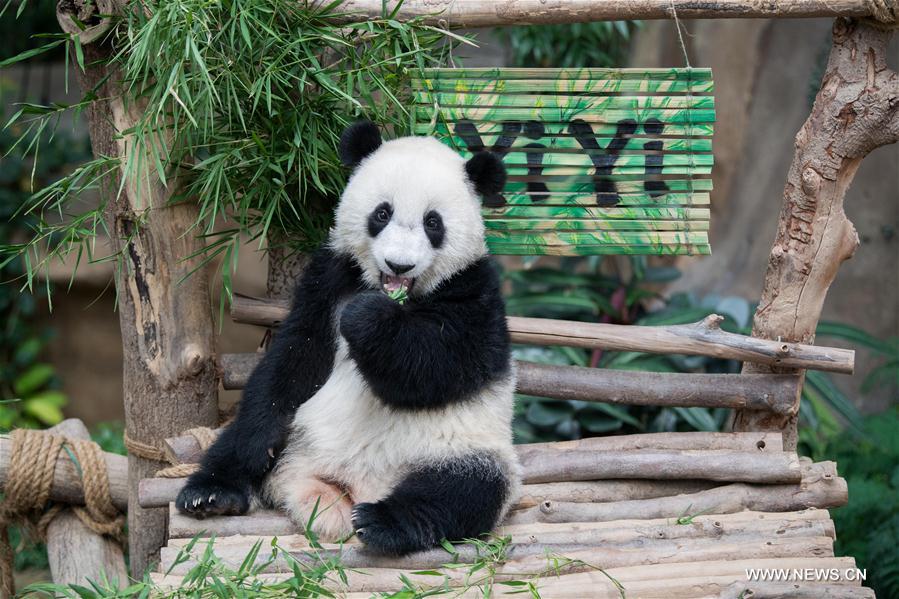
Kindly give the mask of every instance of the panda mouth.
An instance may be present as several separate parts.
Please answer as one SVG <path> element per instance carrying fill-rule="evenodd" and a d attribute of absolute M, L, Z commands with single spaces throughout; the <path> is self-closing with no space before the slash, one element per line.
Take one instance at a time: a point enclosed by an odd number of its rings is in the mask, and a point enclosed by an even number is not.
<path fill-rule="evenodd" d="M 384 291 L 388 295 L 400 293 L 406 293 L 410 292 L 415 282 L 415 278 L 398 276 L 381 273 L 381 284 Z"/>

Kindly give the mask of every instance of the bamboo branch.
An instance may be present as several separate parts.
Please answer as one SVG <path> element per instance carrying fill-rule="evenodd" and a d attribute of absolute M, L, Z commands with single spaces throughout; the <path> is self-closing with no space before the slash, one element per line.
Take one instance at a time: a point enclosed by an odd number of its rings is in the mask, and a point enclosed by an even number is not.
<path fill-rule="evenodd" d="M 720 329 L 721 316 L 711 315 L 699 322 L 687 325 L 652 326 L 619 325 L 519 317 L 508 317 L 508 326 L 513 343 L 578 347 L 590 349 L 702 355 L 789 367 L 804 368 L 851 374 L 854 368 L 854 351 L 849 350 L 766 340 L 726 332 Z M 289 304 L 283 300 L 265 300 L 235 294 L 231 310 L 232 318 L 237 322 L 272 326 L 285 319 Z"/>
<path fill-rule="evenodd" d="M 871 4 L 858 0 L 784 0 L 768 3 L 749 0 L 717 0 L 698 3 L 688 0 L 552 0 L 485 0 L 460 2 L 452 0 L 405 0 L 395 16 L 402 20 L 421 18 L 431 24 L 455 27 L 484 27 L 534 24 L 575 23 L 608 20 L 637 19 L 670 19 L 674 10 L 680 19 L 709 18 L 836 17 L 871 17 Z M 345 21 L 362 21 L 380 17 L 396 5 L 397 0 L 389 0 L 385 6 L 382 0 L 346 0 L 339 8 Z M 313 0 L 311 5 L 323 5 L 325 0 Z"/>

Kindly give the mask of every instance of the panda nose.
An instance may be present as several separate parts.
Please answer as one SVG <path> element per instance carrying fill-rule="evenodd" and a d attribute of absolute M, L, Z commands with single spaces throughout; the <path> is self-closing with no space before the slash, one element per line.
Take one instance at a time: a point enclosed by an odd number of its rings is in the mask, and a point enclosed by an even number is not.
<path fill-rule="evenodd" d="M 393 271 L 395 275 L 399 276 L 413 269 L 415 265 L 413 264 L 398 264 L 393 262 L 389 260 L 385 260 L 385 261 L 389 268 Z"/>

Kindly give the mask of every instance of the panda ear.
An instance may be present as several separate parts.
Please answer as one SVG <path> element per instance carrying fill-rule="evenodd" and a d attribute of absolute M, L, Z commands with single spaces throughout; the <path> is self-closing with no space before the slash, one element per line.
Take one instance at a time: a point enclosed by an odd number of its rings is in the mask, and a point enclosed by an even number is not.
<path fill-rule="evenodd" d="M 366 157 L 371 154 L 381 146 L 382 141 L 379 129 L 372 121 L 362 120 L 354 123 L 347 127 L 341 135 L 339 146 L 339 156 L 341 161 L 345 166 L 354 168 Z"/>
<path fill-rule="evenodd" d="M 485 203 L 490 204 L 502 190 L 506 181 L 506 169 L 500 157 L 493 153 L 485 151 L 475 153 L 466 163 L 465 168 L 466 174 L 478 193 L 484 198 Z"/>

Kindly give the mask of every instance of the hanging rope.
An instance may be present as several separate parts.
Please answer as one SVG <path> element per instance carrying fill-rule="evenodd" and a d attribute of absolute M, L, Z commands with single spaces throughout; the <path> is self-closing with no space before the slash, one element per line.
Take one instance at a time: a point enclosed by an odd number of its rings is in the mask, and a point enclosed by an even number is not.
<path fill-rule="evenodd" d="M 73 513 L 91 530 L 98 534 L 109 536 L 121 542 L 124 517 L 112 504 L 106 463 L 101 449 L 93 441 L 72 439 L 42 431 L 19 429 L 10 434 L 11 450 L 3 501 L 0 505 L 0 590 L 4 597 L 12 597 L 15 592 L 13 574 L 14 554 L 9 540 L 8 527 L 14 523 L 22 524 L 32 538 L 43 540 L 50 522 L 65 506 L 49 502 L 57 462 L 61 449 L 68 447 L 80 472 L 85 506 L 72 506 Z"/>
<path fill-rule="evenodd" d="M 199 463 L 180 463 L 175 456 L 169 454 L 159 447 L 132 439 L 126 433 L 124 437 L 125 445 L 130 453 L 145 459 L 162 462 L 167 462 L 171 465 L 158 471 L 154 476 L 164 478 L 177 478 L 191 475 L 199 469 Z M 216 430 L 206 427 L 197 427 L 187 430 L 182 434 L 193 436 L 201 449 L 205 452 L 217 438 L 218 434 Z"/>
<path fill-rule="evenodd" d="M 691 70 L 691 67 L 683 36 L 682 31 L 682 26 L 677 15 L 676 9 L 674 4 L 674 0 L 669 0 L 670 6 L 670 10 L 674 20 L 680 45 L 684 58 L 686 67 Z"/>

